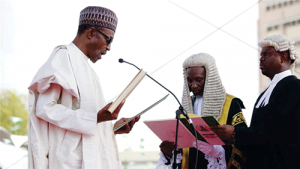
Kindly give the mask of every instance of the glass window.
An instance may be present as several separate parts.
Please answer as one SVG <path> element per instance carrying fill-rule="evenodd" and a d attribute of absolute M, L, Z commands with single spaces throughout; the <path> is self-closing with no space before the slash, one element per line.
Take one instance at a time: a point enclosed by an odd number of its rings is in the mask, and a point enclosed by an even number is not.
<path fill-rule="evenodd" d="M 287 27 L 288 27 L 290 23 L 285 23 L 284 26 Z"/>
<path fill-rule="evenodd" d="M 269 27 L 267 28 L 269 32 L 270 31 L 272 30 L 272 27 Z"/>

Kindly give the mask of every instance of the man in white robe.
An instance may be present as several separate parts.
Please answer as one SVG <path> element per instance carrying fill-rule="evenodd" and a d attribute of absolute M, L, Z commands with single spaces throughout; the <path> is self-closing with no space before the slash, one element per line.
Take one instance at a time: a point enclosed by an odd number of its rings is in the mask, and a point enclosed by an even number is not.
<path fill-rule="evenodd" d="M 110 46 L 117 26 L 117 18 L 114 12 L 108 9 L 101 7 L 90 6 L 82 10 L 80 14 L 78 34 L 70 45 L 56 47 L 47 61 L 38 71 L 29 87 L 29 111 L 30 113 L 28 126 L 29 136 L 28 148 L 29 154 L 29 168 L 32 169 L 100 169 L 114 169 L 123 168 L 120 160 L 115 138 L 115 134 L 129 133 L 135 122 L 139 120 L 139 116 L 116 132 L 113 132 L 113 125 L 111 120 L 117 119 L 120 110 L 124 103 L 123 101 L 114 112 L 110 113 L 107 110 L 111 103 L 106 105 L 101 86 L 98 77 L 88 63 L 88 59 L 95 63 L 98 60 L 110 50 Z M 115 123 L 115 126 L 127 120 L 123 118 Z"/>

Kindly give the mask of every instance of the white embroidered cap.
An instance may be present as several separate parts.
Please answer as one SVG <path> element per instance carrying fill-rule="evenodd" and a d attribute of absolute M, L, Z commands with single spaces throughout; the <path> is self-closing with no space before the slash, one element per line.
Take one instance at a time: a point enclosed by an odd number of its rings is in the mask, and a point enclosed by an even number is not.
<path fill-rule="evenodd" d="M 95 6 L 89 6 L 85 8 L 80 12 L 79 25 L 84 25 L 97 26 L 110 29 L 114 31 L 115 32 L 117 25 L 118 20 L 115 13 L 109 9 L 103 7 Z"/>

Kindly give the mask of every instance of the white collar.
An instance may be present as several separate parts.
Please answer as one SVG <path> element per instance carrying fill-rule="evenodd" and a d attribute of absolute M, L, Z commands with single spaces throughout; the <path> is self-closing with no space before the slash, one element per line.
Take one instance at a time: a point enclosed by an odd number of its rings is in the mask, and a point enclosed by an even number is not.
<path fill-rule="evenodd" d="M 194 114 L 201 115 L 202 115 L 202 111 L 203 97 L 201 96 L 196 96 L 195 103 L 194 101 L 194 106 L 193 111 L 194 109 Z"/>
<path fill-rule="evenodd" d="M 292 75 L 290 70 L 285 70 L 287 71 L 284 71 L 275 75 L 272 80 L 270 86 L 272 84 L 276 84 L 281 80 L 286 77 L 290 75 Z"/>
<path fill-rule="evenodd" d="M 259 108 L 260 106 L 264 106 L 268 104 L 269 102 L 269 100 L 273 90 L 279 81 L 288 76 L 291 75 L 291 71 L 290 70 L 286 70 L 286 71 L 276 74 L 273 78 L 268 88 L 262 96 L 258 102 L 256 106 L 256 108 Z"/>

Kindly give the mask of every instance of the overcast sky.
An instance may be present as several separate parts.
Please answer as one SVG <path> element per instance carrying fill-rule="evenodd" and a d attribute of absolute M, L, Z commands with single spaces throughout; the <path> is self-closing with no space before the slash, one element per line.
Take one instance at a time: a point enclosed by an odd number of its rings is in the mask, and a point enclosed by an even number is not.
<path fill-rule="evenodd" d="M 154 78 L 169 89 L 181 100 L 183 84 L 182 69 L 182 64 L 185 59 L 193 54 L 204 52 L 214 56 L 224 86 L 228 93 L 242 99 L 246 107 L 244 114 L 249 124 L 254 103 L 258 95 L 258 76 L 260 72 L 258 66 L 257 31 L 258 7 L 257 0 L 240 1 L 236 0 L 216 0 L 212 1 L 204 0 L 107 0 L 98 1 L 88 0 L 83 1 L 63 0 L 40 1 L 36 0 L 0 0 L 1 4 L 1 64 L 0 85 L 1 89 L 11 89 L 23 94 L 27 94 L 27 88 L 39 68 L 47 59 L 56 45 L 70 44 L 76 35 L 80 11 L 87 6 L 93 5 L 106 7 L 114 11 L 119 20 L 112 48 L 102 59 L 95 64 L 90 63 L 100 78 L 106 101 L 110 101 L 122 91 L 136 74 L 138 70 L 130 65 L 118 63 L 118 59 L 122 58 L 127 61 L 135 64 L 146 71 Z M 176 110 L 179 106 L 173 97 L 169 96 L 166 100 L 145 114 L 129 135 L 121 135 L 117 137 L 120 151 L 127 149 L 140 150 L 140 140 L 144 139 L 143 145 L 145 150 L 159 150 L 160 141 L 146 126 L 142 121 L 157 119 L 174 119 Z M 130 117 L 138 113 L 168 93 L 148 78 L 145 78 L 129 97 L 118 117 Z"/>

